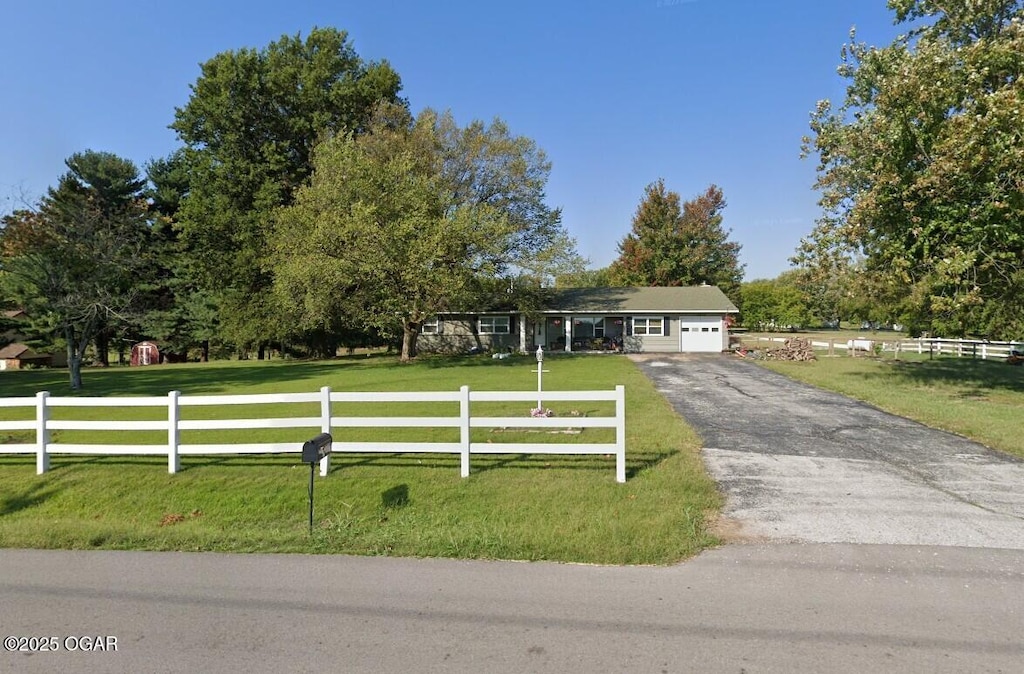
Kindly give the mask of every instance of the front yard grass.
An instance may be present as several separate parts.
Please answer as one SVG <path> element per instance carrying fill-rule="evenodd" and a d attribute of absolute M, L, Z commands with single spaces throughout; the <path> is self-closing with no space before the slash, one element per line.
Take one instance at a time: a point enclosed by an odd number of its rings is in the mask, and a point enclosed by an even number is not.
<path fill-rule="evenodd" d="M 565 561 L 613 564 L 667 564 L 686 558 L 717 542 L 706 526 L 722 503 L 698 456 L 699 439 L 632 363 L 621 355 L 563 355 L 546 359 L 545 389 L 555 390 L 609 389 L 623 383 L 627 399 L 627 484 L 614 482 L 614 457 L 530 455 L 473 455 L 471 477 L 460 479 L 457 455 L 334 455 L 330 476 L 316 479 L 314 531 L 308 534 L 308 468 L 296 456 L 182 456 L 182 473 L 168 475 L 165 457 L 53 456 L 49 473 L 35 476 L 34 455 L 0 455 L 0 547 L 345 553 L 349 554 Z M 496 360 L 485 358 L 429 358 L 404 366 L 387 357 L 349 358 L 318 362 L 226 362 L 85 371 L 85 395 L 165 395 L 170 389 L 193 395 L 315 391 L 323 386 L 352 391 L 453 390 L 464 384 L 479 390 L 535 390 L 535 361 L 531 356 Z M 0 373 L 0 396 L 30 396 L 41 390 L 67 396 L 66 372 L 44 370 Z M 31 441 L 13 432 L 0 432 L 0 441 Z M 572 402 L 551 406 L 558 415 L 569 414 Z M 528 415 L 530 404 L 504 413 Z M 109 433 L 102 441 L 124 441 Z M 607 432 L 588 428 L 583 434 Z"/>

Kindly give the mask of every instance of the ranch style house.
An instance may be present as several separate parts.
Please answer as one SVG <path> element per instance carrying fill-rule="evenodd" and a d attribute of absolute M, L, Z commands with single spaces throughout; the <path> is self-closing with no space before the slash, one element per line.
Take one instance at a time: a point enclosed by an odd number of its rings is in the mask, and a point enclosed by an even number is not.
<path fill-rule="evenodd" d="M 525 314 L 508 308 L 468 313 L 440 314 L 424 324 L 418 343 L 420 351 L 463 352 L 474 350 L 505 352 L 534 352 L 539 345 L 546 351 L 584 352 L 601 351 L 681 353 L 692 352 L 723 352 L 729 347 L 728 328 L 738 309 L 717 286 L 702 285 L 683 287 L 576 288 L 552 291 L 542 309 Z"/>

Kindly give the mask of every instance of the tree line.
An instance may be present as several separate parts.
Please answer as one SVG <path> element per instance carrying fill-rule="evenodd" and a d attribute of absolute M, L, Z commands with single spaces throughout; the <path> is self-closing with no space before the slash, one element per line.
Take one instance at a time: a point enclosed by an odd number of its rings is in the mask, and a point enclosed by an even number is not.
<path fill-rule="evenodd" d="M 427 109 L 414 116 L 401 94 L 401 79 L 387 62 L 365 62 L 356 54 L 345 32 L 328 28 L 282 38 L 265 48 L 222 52 L 206 62 L 172 125 L 182 144 L 179 149 L 142 167 L 108 152 L 86 150 L 66 159 L 67 170 L 37 203 L 3 216 L 0 232 L 0 301 L 26 310 L 33 320 L 29 330 L 49 344 L 66 347 L 72 389 L 81 388 L 81 369 L 88 351 L 101 363 L 139 339 L 156 339 L 171 358 L 253 353 L 260 359 L 272 346 L 314 356 L 333 356 L 341 346 L 399 345 L 402 360 L 413 359 L 421 326 L 439 312 L 477 310 L 500 304 L 526 313 L 538 309 L 553 279 L 582 279 L 584 263 L 562 224 L 560 211 L 546 204 L 545 188 L 552 165 L 533 140 L 513 134 L 501 119 L 458 125 L 450 113 Z M 721 227 L 724 196 L 715 185 L 685 204 L 659 180 L 648 187 L 607 283 L 621 285 L 680 285 L 708 282 L 734 289 L 742 276 L 736 245 Z"/>
<path fill-rule="evenodd" d="M 282 38 L 266 47 L 222 52 L 203 64 L 186 105 L 176 109 L 173 125 L 182 147 L 142 167 L 107 152 L 88 150 L 67 158 L 67 170 L 37 203 L 7 214 L 0 223 L 0 305 L 24 308 L 33 319 L 32 332 L 67 348 L 73 388 L 81 385 L 80 367 L 88 348 L 104 363 L 110 350 L 143 338 L 157 339 L 170 354 L 265 353 L 271 346 L 317 356 L 333 355 L 340 346 L 399 344 L 403 360 L 413 358 L 422 324 L 436 313 L 503 305 L 527 312 L 537 309 L 552 278 L 561 286 L 714 284 L 734 300 L 747 324 L 799 325 L 853 319 L 905 324 L 914 332 L 1019 339 L 1024 329 L 1024 88 L 1024 0 L 981 0 L 963 6 L 922 0 L 888 0 L 896 21 L 909 31 L 882 49 L 852 41 L 843 48 L 839 72 L 849 85 L 841 105 L 819 102 L 803 152 L 817 158 L 822 217 L 794 253 L 792 270 L 775 279 L 744 282 L 739 246 L 723 226 L 724 192 L 714 184 L 685 202 L 660 179 L 647 185 L 615 261 L 605 269 L 588 270 L 544 192 L 552 165 L 533 140 L 513 134 L 500 119 L 459 126 L 449 112 L 425 110 L 413 116 L 399 77 L 388 63 L 361 60 L 344 32 L 329 28 Z"/>
<path fill-rule="evenodd" d="M 183 145 L 170 156 L 151 161 L 141 171 L 133 162 L 107 152 L 88 150 L 68 157 L 66 174 L 37 203 L 4 215 L 0 232 L 0 279 L 3 304 L 23 308 L 34 319 L 29 331 L 67 348 L 72 389 L 81 387 L 81 367 L 88 348 L 105 364 L 111 345 L 129 344 L 143 337 L 159 340 L 165 353 L 184 355 L 198 350 L 205 361 L 215 349 L 262 355 L 273 345 L 284 345 L 310 355 L 333 355 L 340 346 L 401 341 L 403 360 L 416 356 L 416 337 L 424 321 L 439 311 L 464 309 L 493 293 L 498 278 L 515 275 L 537 280 L 581 265 L 558 210 L 546 205 L 544 191 L 551 164 L 532 140 L 513 134 L 501 120 L 457 125 L 451 114 L 427 110 L 413 117 L 401 93 L 401 79 L 387 62 L 366 62 L 356 54 L 345 32 L 328 28 L 279 39 L 265 48 L 222 52 L 203 64 L 187 103 L 176 111 L 172 127 Z"/>

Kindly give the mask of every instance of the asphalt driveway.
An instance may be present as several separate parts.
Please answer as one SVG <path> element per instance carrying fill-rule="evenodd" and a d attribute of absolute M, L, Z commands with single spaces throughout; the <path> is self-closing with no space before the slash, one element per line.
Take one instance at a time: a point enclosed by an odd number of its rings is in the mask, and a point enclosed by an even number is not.
<path fill-rule="evenodd" d="M 728 499 L 724 516 L 738 527 L 740 537 L 797 542 L 929 545 L 1024 549 L 1024 462 L 975 443 L 886 413 L 868 405 L 797 382 L 730 355 L 647 355 L 634 357 L 641 369 L 702 438 L 705 463 Z"/>

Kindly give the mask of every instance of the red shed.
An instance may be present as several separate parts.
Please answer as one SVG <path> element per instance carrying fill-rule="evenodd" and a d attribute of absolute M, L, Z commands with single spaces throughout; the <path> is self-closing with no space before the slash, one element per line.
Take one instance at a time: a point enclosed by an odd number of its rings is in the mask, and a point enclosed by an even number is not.
<path fill-rule="evenodd" d="M 156 343 L 149 341 L 144 341 L 133 345 L 131 352 L 130 365 L 133 366 L 160 364 L 160 353 Z"/>

